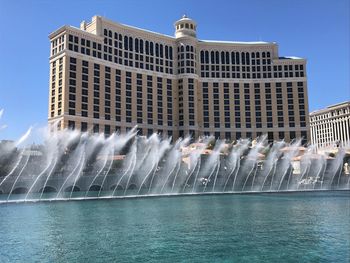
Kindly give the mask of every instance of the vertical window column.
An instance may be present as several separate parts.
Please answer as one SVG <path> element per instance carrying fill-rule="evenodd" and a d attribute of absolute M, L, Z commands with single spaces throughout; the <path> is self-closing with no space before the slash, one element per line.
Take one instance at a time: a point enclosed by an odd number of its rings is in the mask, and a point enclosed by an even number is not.
<path fill-rule="evenodd" d="M 169 74 L 173 74 L 173 47 L 165 45 L 165 73 Z"/>
<path fill-rule="evenodd" d="M 210 123 L 209 116 L 209 97 L 208 82 L 203 82 L 202 86 L 203 110 L 203 124 L 204 128 L 209 128 Z"/>
<path fill-rule="evenodd" d="M 178 104 L 179 112 L 179 127 L 183 128 L 184 124 L 184 113 L 183 96 L 183 79 L 179 79 L 178 82 L 178 100 L 179 106 Z M 183 132 L 182 130 L 182 134 L 180 130 L 180 137 L 183 137 Z"/>
<path fill-rule="evenodd" d="M 228 83 L 224 83 L 223 86 L 224 84 L 224 112 L 225 120 L 224 118 L 225 124 L 225 128 L 231 128 L 230 103 L 229 85 Z M 231 134 L 229 137 L 227 136 L 228 134 L 226 132 L 225 137 L 227 139 L 232 139 L 231 138 Z"/>
<path fill-rule="evenodd" d="M 234 83 L 234 102 L 235 120 L 235 127 L 237 128 L 241 128 L 241 115 L 240 98 L 240 92 L 239 85 L 238 83 Z M 236 139 L 241 137 L 241 135 L 237 135 L 236 138 Z"/>
<path fill-rule="evenodd" d="M 57 114 L 59 117 L 62 113 L 62 98 L 63 80 L 63 59 L 62 56 L 59 60 L 59 70 L 58 74 L 59 78 L 58 79 L 58 97 Z"/>
<path fill-rule="evenodd" d="M 104 47 L 104 52 L 103 56 L 104 60 L 112 62 L 113 46 L 112 31 L 110 30 L 104 29 L 104 44 L 103 49 Z"/>
<path fill-rule="evenodd" d="M 51 92 L 50 109 L 50 117 L 54 117 L 55 115 L 55 107 L 56 87 L 56 61 L 55 61 L 51 63 Z"/>
<path fill-rule="evenodd" d="M 152 125 L 153 123 L 153 77 L 150 75 L 148 75 L 147 78 L 147 124 Z M 153 132 L 152 128 L 148 130 L 148 135 L 151 135 Z"/>
<path fill-rule="evenodd" d="M 117 69 L 116 68 L 115 75 L 115 120 L 118 122 L 122 121 L 121 120 L 121 71 Z"/>
<path fill-rule="evenodd" d="M 93 118 L 98 119 L 99 119 L 100 115 L 99 112 L 100 114 L 100 65 L 98 64 L 94 64 L 94 87 L 93 106 Z"/>
<path fill-rule="evenodd" d="M 88 117 L 88 101 L 89 99 L 88 94 L 89 96 L 88 85 L 89 67 L 89 62 L 83 60 L 82 63 L 82 94 L 81 103 L 82 101 L 81 108 L 81 116 L 84 117 Z"/>
<path fill-rule="evenodd" d="M 194 79 L 188 79 L 188 104 L 189 116 L 189 124 L 190 126 L 194 126 L 195 124 L 195 114 L 194 97 Z"/>
<path fill-rule="evenodd" d="M 105 69 L 105 107 L 105 120 L 110 120 L 111 118 L 111 68 L 106 66 Z M 105 133 L 107 134 L 106 131 Z"/>
<path fill-rule="evenodd" d="M 173 103 L 172 86 L 172 81 L 171 79 L 167 79 L 167 122 L 169 127 L 172 127 L 173 125 Z"/>
<path fill-rule="evenodd" d="M 157 77 L 157 121 L 158 125 L 163 125 L 163 90 L 162 79 L 161 77 Z"/>
<path fill-rule="evenodd" d="M 272 128 L 273 126 L 272 106 L 271 88 L 270 83 L 265 83 L 265 94 L 266 112 L 266 116 L 267 128 Z"/>
<path fill-rule="evenodd" d="M 126 72 L 125 83 L 125 97 L 126 115 L 126 121 L 127 123 L 131 123 L 132 121 L 132 73 L 130 72 Z"/>
<path fill-rule="evenodd" d="M 142 103 L 143 100 L 142 99 L 143 94 L 142 91 L 142 74 L 137 73 L 137 82 L 136 84 L 137 92 L 136 96 L 137 94 L 137 122 L 138 124 L 142 124 L 143 120 L 143 116 Z M 136 46 L 135 47 L 136 49 Z"/>
<path fill-rule="evenodd" d="M 254 85 L 254 89 L 255 109 L 255 114 L 256 120 L 255 118 L 256 124 L 256 128 L 260 129 L 261 127 L 262 129 L 262 121 L 261 104 L 261 100 L 260 85 L 259 83 L 255 83 Z"/>
<path fill-rule="evenodd" d="M 219 94 L 219 87 L 218 83 L 213 83 L 213 102 L 214 112 L 213 110 L 214 116 L 214 127 L 216 128 L 220 128 L 220 111 Z M 218 137 L 220 136 L 215 136 Z"/>
<path fill-rule="evenodd" d="M 69 115 L 75 115 L 76 113 L 76 71 L 77 63 L 76 59 L 71 57 L 70 59 L 69 78 L 69 94 L 68 111 Z"/>
<path fill-rule="evenodd" d="M 250 95 L 250 92 L 249 83 L 244 83 L 244 93 L 245 111 L 245 116 L 246 128 L 252 128 L 251 115 Z M 251 137 L 249 136 L 247 135 L 247 137 Z"/>
<path fill-rule="evenodd" d="M 283 114 L 284 116 L 283 107 L 283 95 L 281 86 L 279 84 L 281 83 L 276 83 L 276 98 L 277 112 L 277 116 L 278 126 L 279 128 L 283 128 L 284 126 L 284 121 Z"/>
<path fill-rule="evenodd" d="M 299 105 L 300 121 L 300 127 L 306 127 L 306 123 L 305 106 L 305 90 L 303 86 L 303 82 L 297 82 L 298 90 L 298 101 Z"/>

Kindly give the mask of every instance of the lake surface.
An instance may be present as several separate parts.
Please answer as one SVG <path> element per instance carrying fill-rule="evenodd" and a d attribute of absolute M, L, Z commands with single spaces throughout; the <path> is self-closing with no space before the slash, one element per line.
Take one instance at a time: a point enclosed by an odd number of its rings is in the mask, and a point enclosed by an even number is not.
<path fill-rule="evenodd" d="M 187 262 L 350 262 L 350 191 L 333 192 L 216 195 L 104 200 L 29 203 L 0 205 L 0 262 Z"/>

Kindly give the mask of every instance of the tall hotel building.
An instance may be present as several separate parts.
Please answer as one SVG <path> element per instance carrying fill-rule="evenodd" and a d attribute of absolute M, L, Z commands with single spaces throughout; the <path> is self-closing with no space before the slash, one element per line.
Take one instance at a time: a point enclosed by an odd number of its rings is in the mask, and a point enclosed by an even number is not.
<path fill-rule="evenodd" d="M 309 139 L 308 101 L 306 71 L 306 59 L 292 57 L 279 57 L 278 46 L 275 42 L 249 42 L 207 41 L 196 39 L 196 22 L 185 16 L 175 22 L 175 37 L 165 35 L 117 23 L 96 15 L 89 23 L 83 21 L 79 28 L 65 25 L 49 35 L 51 43 L 50 70 L 49 123 L 55 123 L 60 129 L 65 128 L 78 129 L 82 131 L 103 132 L 107 135 L 117 130 L 124 132 L 137 125 L 140 134 L 147 135 L 157 132 L 165 136 L 171 136 L 175 139 L 190 134 L 194 137 L 209 135 L 225 139 L 253 138 L 267 133 L 269 141 L 285 138 L 286 142 L 296 138 Z"/>

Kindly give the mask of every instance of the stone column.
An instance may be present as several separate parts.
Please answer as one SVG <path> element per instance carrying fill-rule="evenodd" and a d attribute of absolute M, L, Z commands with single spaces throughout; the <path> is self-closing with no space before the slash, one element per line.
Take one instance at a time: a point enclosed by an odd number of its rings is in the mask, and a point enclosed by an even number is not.
<path fill-rule="evenodd" d="M 339 124 L 339 120 L 336 120 L 336 124 L 335 122 L 336 126 L 337 136 L 337 141 L 340 141 L 340 135 Z"/>
<path fill-rule="evenodd" d="M 350 147 L 350 127 L 349 129 L 350 123 L 350 118 L 348 117 L 347 116 L 345 124 L 346 128 L 347 139 L 347 143 Z"/>

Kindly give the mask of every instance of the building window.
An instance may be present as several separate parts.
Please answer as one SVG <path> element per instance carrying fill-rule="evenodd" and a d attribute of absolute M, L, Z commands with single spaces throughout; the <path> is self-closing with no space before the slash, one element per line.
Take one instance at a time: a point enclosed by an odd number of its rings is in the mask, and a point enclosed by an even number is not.
<path fill-rule="evenodd" d="M 75 129 L 75 122 L 73 121 L 68 121 L 68 129 L 73 130 Z"/>
<path fill-rule="evenodd" d="M 87 126 L 88 128 L 87 122 L 82 122 L 81 125 L 81 132 L 86 132 L 87 130 Z"/>

